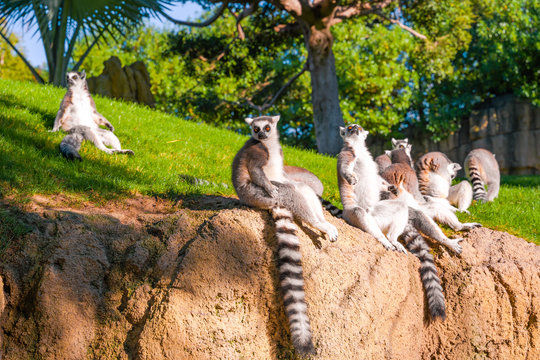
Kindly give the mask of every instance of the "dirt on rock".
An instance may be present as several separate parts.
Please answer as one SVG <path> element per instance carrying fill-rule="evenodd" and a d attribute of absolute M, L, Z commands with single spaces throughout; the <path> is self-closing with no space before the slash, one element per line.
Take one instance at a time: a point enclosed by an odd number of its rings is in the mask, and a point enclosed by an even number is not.
<path fill-rule="evenodd" d="M 0 359 L 296 359 L 290 340 L 277 280 L 273 223 L 267 212 L 243 207 L 234 199 L 210 196 L 182 200 L 176 203 L 142 196 L 133 199 L 108 203 L 100 207 L 90 204 L 71 208 L 63 198 L 36 197 L 22 209 L 3 201 L 0 206 L 32 230 L 9 245 L 1 256 L 0 269 Z M 540 359 L 540 334 L 538 320 L 540 309 L 540 247 L 505 233 L 482 228 L 464 234 L 463 253 L 457 256 L 438 244 L 432 246 L 446 298 L 447 320 L 429 322 L 419 271 L 419 262 L 414 256 L 387 251 L 371 236 L 327 214 L 327 218 L 340 232 L 339 241 L 331 243 L 316 231 L 306 227 L 299 231 L 304 271 L 306 298 L 318 359 Z"/>

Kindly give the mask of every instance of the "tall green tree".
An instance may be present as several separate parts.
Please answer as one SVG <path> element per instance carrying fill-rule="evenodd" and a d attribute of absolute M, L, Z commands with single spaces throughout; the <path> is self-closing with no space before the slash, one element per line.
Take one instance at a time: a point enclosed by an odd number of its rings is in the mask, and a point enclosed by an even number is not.
<path fill-rule="evenodd" d="M 165 7 L 174 1 L 167 0 L 39 0 L 1 0 L 0 5 L 0 35 L 23 60 L 39 83 L 46 82 L 6 35 L 6 29 L 15 22 L 21 22 L 28 25 L 36 25 L 44 48 L 48 68 L 49 82 L 58 85 L 63 84 L 68 66 L 73 65 L 72 69 L 77 70 L 84 59 L 95 45 L 106 34 L 113 36 L 118 33 L 122 34 L 129 28 L 140 24 L 143 18 L 151 14 L 161 13 Z M 86 44 L 86 50 L 78 60 L 72 64 L 72 56 L 75 43 L 80 37 L 84 37 Z"/>

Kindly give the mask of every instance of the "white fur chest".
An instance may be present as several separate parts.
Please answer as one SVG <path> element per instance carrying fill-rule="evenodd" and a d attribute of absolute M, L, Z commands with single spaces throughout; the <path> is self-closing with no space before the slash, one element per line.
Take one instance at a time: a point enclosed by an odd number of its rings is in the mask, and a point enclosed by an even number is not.
<path fill-rule="evenodd" d="M 86 90 L 79 88 L 74 88 L 72 95 L 72 105 L 70 108 L 70 113 L 72 124 L 72 126 L 79 125 L 95 128 L 97 125 L 94 121 L 93 117 L 93 113 L 94 109 L 91 104 L 89 95 L 87 94 Z"/>
<path fill-rule="evenodd" d="M 430 173 L 429 178 L 430 184 L 428 190 L 428 195 L 433 197 L 444 198 L 448 198 L 449 189 L 450 185 L 448 181 L 441 176 L 435 173 Z"/>
<path fill-rule="evenodd" d="M 355 163 L 354 172 L 357 178 L 357 183 L 355 186 L 355 191 L 357 203 L 364 208 L 368 208 L 374 206 L 380 199 L 379 178 L 377 166 L 367 149 L 363 148 L 358 148 L 354 150 L 357 157 Z"/>
<path fill-rule="evenodd" d="M 270 181 L 285 182 L 285 179 L 283 165 L 283 160 L 281 152 L 281 149 L 279 145 L 275 146 L 271 146 L 267 148 L 269 152 L 269 160 L 267 164 L 263 168 L 264 173 Z"/>

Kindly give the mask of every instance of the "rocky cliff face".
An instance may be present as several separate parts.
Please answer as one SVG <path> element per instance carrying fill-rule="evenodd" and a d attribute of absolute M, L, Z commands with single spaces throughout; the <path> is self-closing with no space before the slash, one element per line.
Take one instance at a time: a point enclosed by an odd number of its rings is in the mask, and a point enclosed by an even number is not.
<path fill-rule="evenodd" d="M 8 207 L 34 230 L 7 249 L 0 265 L 0 342 L 4 359 L 38 358 L 49 359 L 117 358 L 124 359 L 294 359 L 279 291 L 274 256 L 274 231 L 270 216 L 265 212 L 242 207 L 233 199 L 205 197 L 175 205 L 143 197 L 98 208 L 87 206 L 77 210 L 66 208 L 61 201 L 37 198 L 22 211 Z M 308 228 L 300 232 L 308 309 L 319 359 L 540 359 L 540 334 L 538 320 L 540 309 L 540 247 L 507 234 L 481 228 L 465 236 L 463 255 L 457 256 L 437 245 L 433 246 L 447 301 L 447 321 L 429 323 L 418 268 L 420 263 L 413 256 L 386 251 L 375 239 L 337 219 L 327 217 L 340 231 L 339 242 L 331 243 Z"/>

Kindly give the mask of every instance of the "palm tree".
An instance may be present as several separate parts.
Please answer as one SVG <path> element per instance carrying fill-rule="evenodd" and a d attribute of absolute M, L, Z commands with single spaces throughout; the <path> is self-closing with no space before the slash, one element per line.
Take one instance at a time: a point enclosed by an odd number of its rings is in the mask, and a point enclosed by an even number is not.
<path fill-rule="evenodd" d="M 114 39 L 119 34 L 123 34 L 126 29 L 140 24 L 144 18 L 150 15 L 162 13 L 174 0 L 25 0 L 0 0 L 0 35 L 14 50 L 21 58 L 30 70 L 38 82 L 44 83 L 45 81 L 23 55 L 7 37 L 7 28 L 16 22 L 21 21 L 26 25 L 37 25 L 39 35 L 44 47 L 49 73 L 48 82 L 58 85 L 63 85 L 68 66 L 72 65 L 72 70 L 76 71 L 94 46 L 108 34 Z M 86 40 L 86 50 L 79 60 L 72 59 L 72 54 L 76 41 L 82 37 Z"/>

